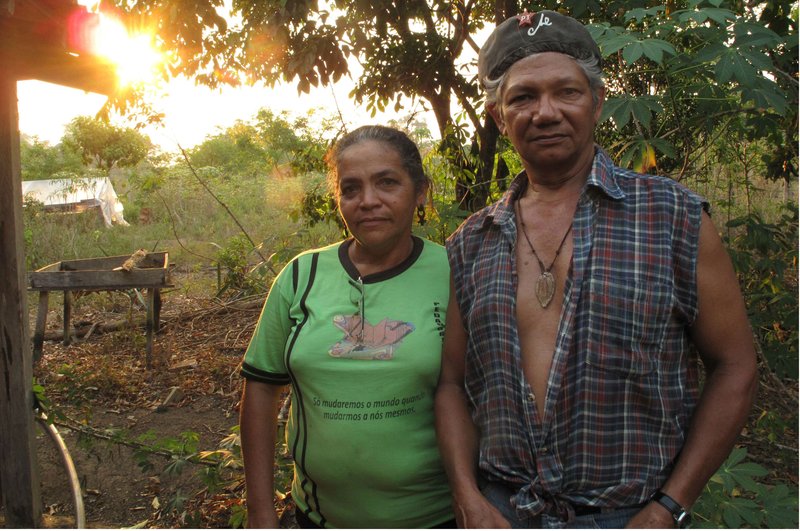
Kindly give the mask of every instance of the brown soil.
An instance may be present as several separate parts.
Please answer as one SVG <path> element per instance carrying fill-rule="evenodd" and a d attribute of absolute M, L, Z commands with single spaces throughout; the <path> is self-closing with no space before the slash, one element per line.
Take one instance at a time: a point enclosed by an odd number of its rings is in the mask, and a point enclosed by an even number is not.
<path fill-rule="evenodd" d="M 188 462 L 178 474 L 169 454 L 186 441 L 189 453 L 219 449 L 237 424 L 241 384 L 238 368 L 264 298 L 228 304 L 206 298 L 191 298 L 177 290 L 163 293 L 162 326 L 154 341 L 152 368 L 146 368 L 146 336 L 143 328 L 132 326 L 113 333 L 91 335 L 87 340 L 77 339 L 65 347 L 58 341 L 45 341 L 42 359 L 34 371 L 54 411 L 59 412 L 55 422 L 73 457 L 83 491 L 88 526 L 93 528 L 144 527 L 228 527 L 233 507 L 241 504 L 242 476 L 240 468 L 226 469 L 211 491 L 199 476 L 209 467 Z M 44 522 L 60 528 L 69 525 L 72 506 L 63 472 L 49 443 L 40 434 L 40 475 L 45 513 L 53 515 Z M 89 293 L 75 303 L 73 325 L 116 322 L 129 316 L 140 321 L 145 313 L 139 308 L 130 309 L 130 300 L 125 294 Z M 139 464 L 143 450 L 161 445 L 171 438 L 170 448 L 148 455 L 149 467 Z M 48 332 L 57 331 L 61 325 L 61 310 L 57 308 L 49 311 Z"/>
<path fill-rule="evenodd" d="M 241 469 L 226 469 L 213 491 L 198 476 L 207 467 L 188 463 L 180 474 L 173 474 L 166 468 L 174 460 L 157 454 L 149 457 L 152 468 L 143 471 L 136 456 L 143 444 L 137 437 L 151 431 L 156 441 L 190 432 L 197 435 L 197 450 L 217 450 L 237 423 L 241 383 L 237 370 L 258 316 L 263 297 L 227 305 L 207 298 L 186 296 L 186 289 L 163 293 L 162 328 L 155 340 L 152 369 L 145 368 L 145 330 L 134 327 L 77 340 L 67 347 L 56 341 L 45 341 L 43 358 L 34 371 L 53 407 L 65 415 L 56 422 L 73 456 L 83 489 L 88 525 L 95 528 L 141 527 L 154 528 L 183 527 L 231 527 L 231 517 L 241 509 L 243 489 Z M 778 381 L 765 370 L 756 405 L 741 440 L 750 457 L 771 471 L 767 481 L 797 485 L 798 458 L 797 443 L 797 382 Z M 72 525 L 67 516 L 71 506 L 62 471 L 52 459 L 52 450 L 40 451 L 42 491 L 46 512 L 53 515 L 45 523 L 58 528 Z M 73 323 L 106 323 L 124 319 L 128 314 L 141 319 L 142 309 L 131 311 L 127 295 L 96 293 L 81 298 L 75 305 Z M 61 310 L 51 309 L 48 330 L 60 328 Z"/>

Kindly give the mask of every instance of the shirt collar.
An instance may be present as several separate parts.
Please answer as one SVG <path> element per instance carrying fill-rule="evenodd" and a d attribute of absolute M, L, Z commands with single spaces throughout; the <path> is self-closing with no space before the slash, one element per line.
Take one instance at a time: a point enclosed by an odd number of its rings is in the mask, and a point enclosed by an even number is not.
<path fill-rule="evenodd" d="M 614 165 L 609 155 L 600 147 L 596 145 L 594 158 L 591 171 L 584 187 L 584 193 L 590 188 L 596 188 L 612 199 L 623 199 L 625 195 L 618 183 Z M 513 221 L 514 209 L 514 203 L 527 187 L 527 175 L 523 169 L 514 179 L 501 199 L 488 207 L 488 211 L 481 228 L 485 228 L 492 224 L 503 225 Z"/>
<path fill-rule="evenodd" d="M 614 164 L 608 154 L 599 146 L 595 146 L 595 155 L 591 171 L 587 179 L 584 192 L 590 187 L 598 189 L 610 198 L 615 199 L 623 199 L 625 195 L 618 183 Z"/>

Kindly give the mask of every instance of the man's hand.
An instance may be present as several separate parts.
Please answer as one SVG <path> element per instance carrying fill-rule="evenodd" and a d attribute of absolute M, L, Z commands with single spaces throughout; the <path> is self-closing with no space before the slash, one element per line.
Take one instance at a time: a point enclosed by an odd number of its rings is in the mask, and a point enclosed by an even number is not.
<path fill-rule="evenodd" d="M 482 495 L 476 494 L 468 498 L 454 499 L 453 506 L 456 519 L 459 528 L 465 529 L 490 528 L 511 528 L 510 524 L 494 506 Z"/>
<path fill-rule="evenodd" d="M 669 511 L 658 503 L 654 502 L 650 502 L 627 523 L 626 528 L 670 529 L 675 528 L 675 522 Z"/>

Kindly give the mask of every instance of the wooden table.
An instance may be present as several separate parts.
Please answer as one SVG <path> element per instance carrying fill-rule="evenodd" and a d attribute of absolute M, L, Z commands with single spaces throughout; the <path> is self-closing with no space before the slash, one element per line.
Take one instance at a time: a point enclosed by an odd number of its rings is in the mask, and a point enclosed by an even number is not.
<path fill-rule="evenodd" d="M 64 291 L 64 345 L 68 345 L 71 339 L 70 326 L 72 303 L 71 291 L 112 291 L 136 289 L 143 289 L 147 291 L 146 305 L 147 313 L 146 328 L 147 340 L 146 363 L 147 369 L 152 367 L 152 357 L 153 335 L 159 329 L 160 307 L 160 288 L 171 287 L 169 280 L 168 252 L 148 253 L 129 271 L 122 266 L 132 257 L 127 255 L 63 261 L 52 264 L 29 274 L 29 289 L 40 293 L 35 333 L 33 339 L 34 360 L 38 360 L 41 356 L 48 309 L 49 291 Z"/>

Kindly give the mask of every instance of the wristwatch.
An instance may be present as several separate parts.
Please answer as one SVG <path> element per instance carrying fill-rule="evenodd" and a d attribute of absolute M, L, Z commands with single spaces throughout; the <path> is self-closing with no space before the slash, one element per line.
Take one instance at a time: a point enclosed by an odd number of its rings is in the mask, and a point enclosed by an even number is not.
<path fill-rule="evenodd" d="M 659 490 L 652 496 L 652 500 L 661 505 L 669 511 L 678 528 L 682 529 L 688 527 L 691 522 L 691 514 L 675 500 L 663 492 Z"/>

